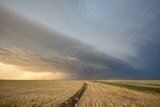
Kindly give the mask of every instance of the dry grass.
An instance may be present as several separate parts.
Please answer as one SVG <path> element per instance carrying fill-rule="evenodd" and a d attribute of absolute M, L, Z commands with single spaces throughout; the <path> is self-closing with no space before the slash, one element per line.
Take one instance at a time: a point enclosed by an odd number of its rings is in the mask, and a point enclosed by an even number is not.
<path fill-rule="evenodd" d="M 160 80 L 100 80 L 103 81 L 109 82 L 120 83 L 130 84 L 137 85 L 146 86 L 151 87 L 155 87 L 160 88 Z"/>
<path fill-rule="evenodd" d="M 160 103 L 160 95 L 158 94 L 155 95 L 150 93 L 146 93 L 138 92 L 136 91 L 123 88 L 117 87 L 112 86 L 100 83 L 94 82 L 88 82 L 88 87 L 81 99 L 78 103 L 78 107 L 159 107 Z"/>
<path fill-rule="evenodd" d="M 12 106 L 21 107 L 43 107 L 48 107 L 53 106 L 53 107 L 57 106 L 61 103 L 67 99 L 80 89 L 83 84 L 83 82 L 79 81 L 0 81 L 0 107 L 8 107 Z"/>
<path fill-rule="evenodd" d="M 84 81 L 5 81 L 0 81 L 0 107 L 52 107 L 56 107 L 75 94 L 82 86 L 83 85 Z M 89 81 L 85 81 L 87 83 L 87 87 L 86 90 L 80 99 L 77 104 L 77 107 L 159 107 L 160 103 L 160 94 L 156 94 L 140 92 L 134 90 L 130 90 L 126 88 L 117 87 L 105 84 L 94 82 Z M 145 84 L 149 84 L 151 83 L 147 83 Z"/>
<path fill-rule="evenodd" d="M 152 93 L 156 94 L 159 93 L 160 95 L 160 87 L 159 89 L 157 85 L 157 87 L 145 85 L 142 85 L 136 84 L 127 83 L 123 82 L 125 83 L 121 82 L 116 82 L 102 81 L 92 81 L 95 82 L 101 83 L 113 86 L 125 88 L 138 91 Z"/>

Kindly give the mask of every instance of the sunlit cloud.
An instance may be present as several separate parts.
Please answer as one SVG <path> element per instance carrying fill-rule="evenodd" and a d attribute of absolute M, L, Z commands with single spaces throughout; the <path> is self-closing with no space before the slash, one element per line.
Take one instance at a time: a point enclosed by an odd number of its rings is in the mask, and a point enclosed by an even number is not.
<path fill-rule="evenodd" d="M 40 79 L 47 80 L 67 79 L 69 78 L 69 75 L 62 72 L 48 72 L 50 71 L 40 72 L 26 71 L 20 70 L 17 66 L 5 64 L 4 63 L 0 63 L 0 79 L 4 79 L 15 80 L 42 80 Z"/>

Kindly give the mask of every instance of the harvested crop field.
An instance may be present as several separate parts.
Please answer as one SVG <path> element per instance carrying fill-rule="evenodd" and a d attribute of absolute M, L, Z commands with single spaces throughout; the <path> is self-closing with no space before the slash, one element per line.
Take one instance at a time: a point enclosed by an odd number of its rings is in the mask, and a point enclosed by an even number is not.
<path fill-rule="evenodd" d="M 107 82 L 120 83 L 128 84 L 135 85 L 143 86 L 150 87 L 155 87 L 160 88 L 160 80 L 102 80 L 100 81 Z"/>
<path fill-rule="evenodd" d="M 79 81 L 0 81 L 0 107 L 6 106 L 8 107 L 12 106 L 21 107 L 28 107 L 32 106 L 37 107 L 41 106 L 48 107 L 53 106 L 58 106 L 79 90 L 83 84 L 83 82 Z"/>
<path fill-rule="evenodd" d="M 90 81 L 79 81 L 81 80 L 73 81 L 2 81 L 4 80 L 0 81 L 0 107 L 11 107 L 9 106 L 18 107 L 159 107 L 160 103 L 160 94 L 158 93 L 146 92 L 129 89 L 125 87 L 121 87 L 103 83 L 101 83 L 102 81 L 98 82 Z M 158 83 L 157 80 L 156 83 Z M 113 82 L 116 83 L 118 82 Z"/>
<path fill-rule="evenodd" d="M 158 94 L 147 93 L 141 92 L 136 91 L 127 89 L 126 88 L 116 87 L 100 83 L 94 82 L 88 82 L 88 87 L 78 104 L 79 107 L 125 107 L 136 107 L 134 106 L 143 107 L 158 107 L 160 104 L 160 95 Z"/>

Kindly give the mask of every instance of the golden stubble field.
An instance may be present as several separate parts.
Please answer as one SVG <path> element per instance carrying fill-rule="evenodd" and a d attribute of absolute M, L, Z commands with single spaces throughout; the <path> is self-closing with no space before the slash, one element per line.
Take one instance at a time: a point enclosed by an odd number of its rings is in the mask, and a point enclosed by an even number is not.
<path fill-rule="evenodd" d="M 128 90 L 130 89 L 116 87 L 104 84 L 92 82 L 88 82 L 88 87 L 85 92 L 81 99 L 78 103 L 78 106 L 81 107 L 159 107 L 160 103 L 160 95 L 158 94 L 147 93 L 139 92 L 132 90 Z"/>
<path fill-rule="evenodd" d="M 89 81 L 79 81 L 81 80 L 73 81 L 7 81 L 1 80 L 0 83 L 0 107 L 57 107 L 59 106 L 68 99 L 81 89 L 81 88 L 84 84 L 84 82 L 87 84 L 87 88 L 85 90 L 83 94 L 76 104 L 75 106 L 78 107 L 159 107 L 160 103 L 160 94 L 158 93 L 142 92 L 125 88 L 120 87 L 116 87 L 111 85 L 104 84 L 96 82 Z M 159 81 L 144 81 L 136 83 L 135 81 L 111 81 L 113 82 L 117 82 L 133 84 L 143 84 L 151 86 L 150 85 L 154 86 L 154 82 L 155 82 L 155 86 L 159 86 Z"/>
<path fill-rule="evenodd" d="M 47 107 L 54 107 L 59 106 L 59 104 L 66 100 L 81 88 L 83 82 L 79 81 L 0 81 L 0 107 L 4 107 L 2 106 L 8 107 L 12 106 L 21 107 L 42 107 L 40 106 Z"/>

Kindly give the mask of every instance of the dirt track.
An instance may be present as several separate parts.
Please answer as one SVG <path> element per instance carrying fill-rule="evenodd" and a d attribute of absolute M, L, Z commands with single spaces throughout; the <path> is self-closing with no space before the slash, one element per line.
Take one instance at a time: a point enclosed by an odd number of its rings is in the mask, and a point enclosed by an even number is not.
<path fill-rule="evenodd" d="M 77 103 L 85 91 L 87 87 L 87 85 L 85 82 L 81 89 L 68 99 L 60 105 L 62 106 L 60 107 L 75 107 Z"/>
<path fill-rule="evenodd" d="M 88 81 L 1 81 L 0 84 L 0 105 L 1 107 L 8 106 L 25 107 L 29 107 L 33 106 L 38 107 L 56 107 L 60 106 L 63 102 L 67 101 L 67 103 L 71 101 L 71 102 L 75 102 L 70 106 L 66 105 L 63 107 L 75 107 L 73 106 L 80 107 L 159 107 L 160 103 L 160 94 L 156 94 L 140 92 L 124 88 L 116 87 L 100 83 Z M 87 89 L 85 84 L 83 84 L 84 82 L 87 83 Z M 67 100 L 70 99 L 69 101 Z"/>

